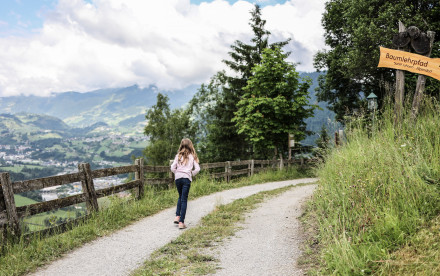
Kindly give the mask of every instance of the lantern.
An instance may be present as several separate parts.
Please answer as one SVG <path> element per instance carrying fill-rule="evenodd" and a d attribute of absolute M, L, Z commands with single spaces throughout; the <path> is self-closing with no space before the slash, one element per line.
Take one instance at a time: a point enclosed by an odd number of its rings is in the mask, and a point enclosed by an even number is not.
<path fill-rule="evenodd" d="M 369 110 L 373 110 L 373 111 L 377 109 L 378 106 L 377 101 L 377 96 L 373 93 L 372 93 L 367 97 L 368 103 L 368 108 Z"/>

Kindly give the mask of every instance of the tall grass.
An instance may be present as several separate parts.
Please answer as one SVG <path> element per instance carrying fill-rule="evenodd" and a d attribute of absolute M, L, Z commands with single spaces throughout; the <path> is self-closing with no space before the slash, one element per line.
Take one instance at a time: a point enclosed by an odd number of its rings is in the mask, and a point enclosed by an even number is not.
<path fill-rule="evenodd" d="M 391 252 L 397 249 L 425 223 L 434 217 L 440 211 L 439 188 L 440 164 L 440 105 L 432 101 L 427 103 L 416 121 L 412 121 L 409 114 L 404 114 L 402 123 L 394 127 L 392 108 L 386 108 L 380 119 L 374 122 L 374 128 L 364 117 L 352 121 L 347 130 L 347 143 L 343 146 L 335 149 L 327 156 L 326 161 L 319 170 L 320 184 L 309 206 L 318 220 L 324 265 L 322 273 L 329 274 L 359 275 L 373 273 L 383 261 L 388 259 Z"/>
<path fill-rule="evenodd" d="M 146 188 L 144 196 L 141 200 L 129 200 L 113 197 L 108 207 L 93 214 L 90 219 L 66 232 L 49 237 L 41 237 L 36 235 L 24 238 L 17 242 L 4 242 L 0 255 L 0 275 L 21 275 L 34 270 L 38 267 L 56 259 L 69 251 L 97 238 L 111 233 L 142 218 L 156 213 L 162 210 L 175 205 L 178 196 L 175 189 L 156 188 L 151 186 Z M 191 183 L 190 199 L 228 189 L 265 182 L 298 178 L 306 176 L 310 173 L 293 167 L 288 170 L 263 172 L 250 177 L 235 179 L 229 183 L 209 179 L 207 175 L 203 174 Z"/>

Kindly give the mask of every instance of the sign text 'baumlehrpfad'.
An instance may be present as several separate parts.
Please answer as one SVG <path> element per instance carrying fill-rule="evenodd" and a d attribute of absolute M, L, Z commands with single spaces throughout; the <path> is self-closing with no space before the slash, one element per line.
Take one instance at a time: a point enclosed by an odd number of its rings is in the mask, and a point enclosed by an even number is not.
<path fill-rule="evenodd" d="M 407 52 L 380 47 L 380 58 L 379 62 L 378 67 L 384 67 L 396 69 L 409 71 L 414 73 L 426 75 L 434 78 L 440 80 L 440 58 L 431 58 L 424 56 Z"/>

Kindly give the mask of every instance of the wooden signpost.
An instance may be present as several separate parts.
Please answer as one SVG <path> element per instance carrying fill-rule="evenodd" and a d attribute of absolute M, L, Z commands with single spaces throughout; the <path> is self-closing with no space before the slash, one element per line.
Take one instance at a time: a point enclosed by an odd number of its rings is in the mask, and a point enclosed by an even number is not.
<path fill-rule="evenodd" d="M 429 58 L 429 57 L 412 53 L 380 47 L 380 59 L 378 67 L 385 67 L 403 70 L 409 71 L 415 73 L 426 75 L 436 79 L 440 80 L 440 58 Z"/>
<path fill-rule="evenodd" d="M 399 21 L 399 33 L 395 34 L 393 38 L 393 44 L 398 48 L 395 50 L 380 47 L 380 59 L 378 67 L 384 67 L 396 69 L 395 113 L 395 123 L 400 122 L 401 120 L 404 96 L 404 71 L 408 71 L 419 74 L 412 106 L 412 117 L 416 118 L 425 88 L 426 75 L 440 80 L 440 59 L 434 59 L 430 58 L 435 35 L 435 32 L 429 31 L 426 34 L 420 31 L 417 27 L 413 26 L 406 28 L 403 23 Z M 416 53 L 409 53 L 409 44 Z"/>

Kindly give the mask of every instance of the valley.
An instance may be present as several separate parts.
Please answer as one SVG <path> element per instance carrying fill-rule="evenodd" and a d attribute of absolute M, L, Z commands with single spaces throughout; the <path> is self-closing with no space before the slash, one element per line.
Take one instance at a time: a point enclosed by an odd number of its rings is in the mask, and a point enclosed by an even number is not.
<path fill-rule="evenodd" d="M 132 163 L 131 156 L 141 156 L 143 150 L 147 144 L 147 139 L 142 133 L 142 125 L 130 134 L 120 129 L 110 127 L 102 122 L 86 128 L 70 128 L 59 119 L 45 115 L 20 113 L 20 115 L 0 114 L 0 125 L 2 129 L 0 133 L 0 169 L 11 173 L 12 180 L 17 181 L 48 176 L 58 173 L 68 173 L 77 169 L 77 164 L 85 162 L 90 163 L 93 169 L 122 165 Z"/>
<path fill-rule="evenodd" d="M 8 114 L 0 114 L 0 172 L 9 172 L 12 181 L 19 181 L 77 172 L 79 163 L 89 162 L 92 169 L 96 169 L 128 165 L 132 163 L 132 158 L 142 156 L 142 150 L 147 146 L 148 140 L 142 132 L 144 126 L 140 124 L 130 131 L 122 128 L 111 127 L 104 123 L 97 123 L 85 128 L 72 128 L 59 119 L 52 116 L 26 113 L 19 113 L 14 115 Z M 22 221 L 26 231 L 35 231 L 79 217 L 85 214 L 85 204 L 80 204 L 26 218 Z M 81 183 L 73 183 L 71 184 L 22 193 L 15 196 L 16 206 L 28 205 L 33 203 L 51 200 L 77 194 L 82 192 Z M 95 186 L 100 189 L 118 184 L 125 180 L 127 175 L 121 177 L 108 177 L 95 180 Z"/>

